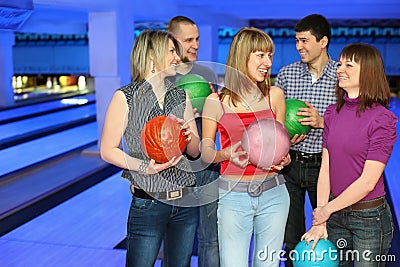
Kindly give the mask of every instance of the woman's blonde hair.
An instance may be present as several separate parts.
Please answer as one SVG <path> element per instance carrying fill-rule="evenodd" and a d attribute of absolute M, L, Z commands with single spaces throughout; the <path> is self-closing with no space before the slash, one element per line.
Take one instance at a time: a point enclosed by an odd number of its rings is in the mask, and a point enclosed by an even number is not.
<path fill-rule="evenodd" d="M 238 32 L 234 37 L 231 43 L 226 64 L 225 86 L 221 91 L 221 98 L 225 95 L 229 95 L 233 105 L 235 106 L 240 100 L 240 95 L 249 90 L 253 86 L 255 82 L 251 81 L 247 66 L 251 53 L 258 51 L 269 52 L 274 53 L 274 43 L 268 34 L 261 30 L 253 27 L 245 27 L 238 31 Z M 271 68 L 269 68 L 264 81 L 260 82 L 257 82 L 257 86 L 265 97 L 268 93 L 271 85 L 270 78 L 270 74 Z"/>
<path fill-rule="evenodd" d="M 150 61 L 150 56 L 152 56 L 154 61 L 154 65 L 159 65 L 164 64 L 165 54 L 167 53 L 168 45 L 168 41 L 171 39 L 175 47 L 176 51 L 179 56 L 181 55 L 181 50 L 179 42 L 175 38 L 172 34 L 164 31 L 158 30 L 144 30 L 136 39 L 134 45 L 131 52 L 130 59 L 130 64 L 132 79 L 132 81 L 138 82 L 142 82 L 146 79 L 144 78 L 153 67 Z"/>

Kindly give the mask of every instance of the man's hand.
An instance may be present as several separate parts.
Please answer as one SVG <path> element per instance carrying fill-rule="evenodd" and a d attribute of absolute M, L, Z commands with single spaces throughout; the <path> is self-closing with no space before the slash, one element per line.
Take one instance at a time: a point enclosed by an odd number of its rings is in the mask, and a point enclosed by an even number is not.
<path fill-rule="evenodd" d="M 303 134 L 302 135 L 296 134 L 295 134 L 290 141 L 292 146 L 293 145 L 294 145 L 301 142 L 302 141 L 308 136 Z"/>
<path fill-rule="evenodd" d="M 316 108 L 315 108 L 308 102 L 304 102 L 307 106 L 307 108 L 299 108 L 299 112 L 295 113 L 300 116 L 305 116 L 305 117 L 298 120 L 301 124 L 306 126 L 306 125 L 310 126 L 314 128 L 323 128 L 324 126 L 324 120 L 322 116 L 320 116 L 320 115 Z"/>

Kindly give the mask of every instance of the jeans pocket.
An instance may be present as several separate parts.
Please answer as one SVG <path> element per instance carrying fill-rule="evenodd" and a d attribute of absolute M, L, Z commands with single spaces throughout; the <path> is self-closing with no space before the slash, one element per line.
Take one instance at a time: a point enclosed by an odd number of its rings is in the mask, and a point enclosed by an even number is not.
<path fill-rule="evenodd" d="M 353 211 L 352 214 L 355 218 L 363 220 L 379 220 L 380 218 L 380 213 L 379 209 L 380 207 L 372 209 L 357 211 Z"/>
<path fill-rule="evenodd" d="M 150 199 L 144 199 L 133 196 L 132 201 L 132 208 L 138 210 L 146 210 L 150 209 L 154 204 L 155 206 L 155 201 Z"/>
<path fill-rule="evenodd" d="M 394 228 L 392 213 L 391 214 L 390 206 L 386 203 L 384 206 L 383 210 L 381 212 L 382 230 L 382 231 L 384 238 L 388 237 L 391 240 L 393 238 Z"/>

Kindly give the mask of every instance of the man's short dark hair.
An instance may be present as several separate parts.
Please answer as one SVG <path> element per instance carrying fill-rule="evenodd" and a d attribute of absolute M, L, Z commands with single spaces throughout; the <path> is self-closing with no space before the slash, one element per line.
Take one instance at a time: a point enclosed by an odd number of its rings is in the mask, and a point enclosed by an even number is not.
<path fill-rule="evenodd" d="M 176 33 L 178 30 L 178 26 L 181 24 L 195 25 L 195 22 L 189 18 L 184 16 L 175 16 L 167 23 L 166 30 L 167 32 Z"/>
<path fill-rule="evenodd" d="M 298 32 L 310 31 L 311 34 L 317 38 L 315 39 L 319 42 L 325 35 L 328 39 L 328 46 L 331 40 L 331 30 L 330 25 L 326 18 L 323 16 L 319 14 L 312 14 L 303 18 L 299 21 L 297 23 L 294 28 L 295 31 Z"/>

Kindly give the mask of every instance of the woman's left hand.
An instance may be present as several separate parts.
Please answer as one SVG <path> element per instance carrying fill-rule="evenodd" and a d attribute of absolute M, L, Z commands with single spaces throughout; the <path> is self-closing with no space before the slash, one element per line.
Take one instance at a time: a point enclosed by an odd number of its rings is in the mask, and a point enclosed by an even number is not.
<path fill-rule="evenodd" d="M 166 169 L 171 167 L 174 166 L 179 163 L 179 161 L 183 158 L 182 154 L 181 156 L 172 158 L 168 161 L 164 163 L 156 163 L 154 159 L 151 159 L 147 168 L 146 169 L 146 174 L 155 174 Z"/>
<path fill-rule="evenodd" d="M 191 139 L 192 130 L 191 130 L 189 125 L 186 121 L 175 116 L 171 114 L 169 116 L 175 120 L 180 126 L 180 129 L 184 130 L 184 135 L 187 136 L 187 141 L 188 143 Z"/>
<path fill-rule="evenodd" d="M 288 153 L 287 155 L 283 157 L 281 162 L 277 165 L 272 165 L 270 169 L 269 167 L 269 170 L 275 170 L 280 171 L 286 166 L 290 164 L 291 160 L 290 154 Z"/>
<path fill-rule="evenodd" d="M 326 206 L 321 206 L 323 207 L 319 207 L 315 208 L 312 214 L 313 214 L 312 225 L 319 225 L 326 222 L 329 218 L 331 214 L 327 209 Z"/>

